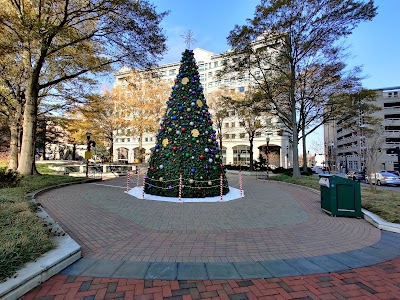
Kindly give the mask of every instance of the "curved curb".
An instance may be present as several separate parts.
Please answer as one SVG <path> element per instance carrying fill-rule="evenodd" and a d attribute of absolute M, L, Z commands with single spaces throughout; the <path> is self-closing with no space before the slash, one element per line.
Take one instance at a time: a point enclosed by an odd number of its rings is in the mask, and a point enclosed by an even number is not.
<path fill-rule="evenodd" d="M 386 221 L 375 214 L 365 209 L 362 209 L 362 214 L 363 212 L 364 219 L 379 229 L 392 232 L 399 233 L 400 233 L 400 224 L 390 222 Z"/>
<path fill-rule="evenodd" d="M 48 227 L 50 232 L 54 234 L 53 241 L 56 245 L 55 249 L 49 251 L 44 254 L 33 262 L 27 263 L 23 268 L 19 270 L 10 278 L 4 282 L 0 283 L 0 299 L 17 299 L 19 298 L 54 275 L 58 273 L 76 261 L 81 258 L 81 246 L 73 240 L 43 209 L 35 200 L 35 197 L 46 191 L 69 185 L 98 181 L 90 179 L 80 182 L 75 182 L 60 184 L 44 188 L 31 192 L 26 195 L 28 201 L 38 205 L 39 211 L 36 213 L 38 217 L 42 218 Z"/>
<path fill-rule="evenodd" d="M 118 261 L 99 259 L 83 258 L 62 271 L 60 274 L 71 276 L 96 277 L 119 278 L 151 280 L 218 280 L 268 278 L 273 278 L 317 274 L 344 271 L 373 265 L 400 257 L 400 234 L 382 232 L 381 240 L 373 245 L 354 250 L 323 255 L 297 258 L 243 262 L 158 262 L 132 261 Z"/>
<path fill-rule="evenodd" d="M 367 210 L 362 208 L 362 214 L 364 219 L 371 224 L 381 230 L 397 233 L 400 233 L 400 224 L 396 223 L 389 222 L 381 218 L 375 214 Z M 300 185 L 275 180 L 271 180 L 271 181 L 276 182 L 282 184 L 290 185 L 302 188 L 315 193 L 316 194 L 320 195 L 320 191 L 317 190 L 312 188 Z"/>

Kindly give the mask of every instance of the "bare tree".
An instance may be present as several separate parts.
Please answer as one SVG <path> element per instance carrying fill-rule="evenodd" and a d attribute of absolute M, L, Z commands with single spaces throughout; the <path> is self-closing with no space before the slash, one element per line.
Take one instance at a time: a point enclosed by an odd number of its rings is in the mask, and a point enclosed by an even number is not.
<path fill-rule="evenodd" d="M 256 7 L 254 18 L 248 20 L 248 25 L 240 26 L 236 25 L 227 39 L 233 50 L 227 54 L 227 60 L 224 73 L 235 72 L 249 77 L 253 82 L 264 94 L 264 101 L 272 105 L 276 113 L 292 134 L 293 146 L 293 176 L 300 176 L 298 157 L 298 144 L 302 127 L 306 128 L 307 122 L 309 127 L 315 121 L 304 121 L 311 112 L 304 112 L 307 106 L 305 100 L 318 104 L 322 109 L 312 111 L 320 119 L 329 98 L 329 88 L 331 80 L 324 81 L 323 70 L 335 66 L 340 66 L 340 54 L 343 50 L 338 44 L 339 40 L 350 35 L 352 31 L 360 22 L 370 20 L 377 14 L 373 1 L 339 0 L 262 0 L 260 5 Z M 302 80 L 305 74 L 321 74 L 314 77 L 320 79 L 307 81 L 306 98 L 301 95 Z M 319 93 L 313 92 L 323 89 L 322 98 Z M 317 96 L 309 99 L 309 95 Z M 307 132 L 313 132 L 311 127 Z M 339 75 L 344 76 L 343 71 Z"/>

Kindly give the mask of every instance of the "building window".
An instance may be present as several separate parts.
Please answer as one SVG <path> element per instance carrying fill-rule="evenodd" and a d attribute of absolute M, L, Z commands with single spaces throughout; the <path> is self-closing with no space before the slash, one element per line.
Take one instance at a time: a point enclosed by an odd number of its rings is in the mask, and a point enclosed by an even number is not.
<path fill-rule="evenodd" d="M 208 77 L 212 77 L 212 72 L 208 72 Z"/>
<path fill-rule="evenodd" d="M 248 165 L 250 162 L 250 147 L 246 145 L 239 145 L 241 146 L 237 146 L 233 147 L 233 163 L 235 164 Z"/>
<path fill-rule="evenodd" d="M 231 134 L 231 139 L 235 139 L 236 138 L 236 134 Z"/>
<path fill-rule="evenodd" d="M 352 169 L 353 169 L 353 161 L 348 161 L 349 168 Z"/>
<path fill-rule="evenodd" d="M 208 86 L 209 88 L 213 86 L 213 83 L 211 81 L 209 84 L 208 82 Z"/>
<path fill-rule="evenodd" d="M 358 161 L 354 161 L 354 169 L 358 169 Z"/>
<path fill-rule="evenodd" d="M 243 138 L 241 139 L 245 138 L 245 133 L 240 133 L 240 138 Z"/>
<path fill-rule="evenodd" d="M 121 142 L 125 142 L 125 139 L 123 138 L 122 137 Z"/>
<path fill-rule="evenodd" d="M 175 69 L 171 69 L 170 71 L 169 69 L 169 75 L 174 75 L 176 70 Z"/>
<path fill-rule="evenodd" d="M 204 69 L 204 63 L 200 63 L 200 61 L 198 67 L 199 65 L 199 71 L 203 71 Z"/>
<path fill-rule="evenodd" d="M 150 141 L 153 141 L 153 139 L 154 138 L 150 137 Z"/>
<path fill-rule="evenodd" d="M 229 139 L 229 134 L 224 134 L 224 138 L 227 139 Z"/>
<path fill-rule="evenodd" d="M 397 91 L 393 93 L 394 98 L 395 97 L 398 97 L 398 92 Z"/>
<path fill-rule="evenodd" d="M 218 62 L 214 62 L 214 68 L 218 67 Z"/>
<path fill-rule="evenodd" d="M 205 74 L 200 74 L 200 81 L 204 81 L 205 79 Z"/>
<path fill-rule="evenodd" d="M 130 138 L 127 138 L 127 142 L 130 142 Z"/>
<path fill-rule="evenodd" d="M 229 123 L 225 123 L 225 127 L 224 125 L 225 128 L 229 128 Z"/>
<path fill-rule="evenodd" d="M 145 140 L 145 142 L 148 142 L 148 137 L 146 137 Z"/>
<path fill-rule="evenodd" d="M 236 127 L 235 126 L 235 122 L 232 122 L 231 125 L 232 128 Z"/>
<path fill-rule="evenodd" d="M 261 137 L 261 132 L 256 132 L 255 135 L 255 137 Z"/>
<path fill-rule="evenodd" d="M 245 126 L 245 122 L 244 121 L 240 121 L 242 122 L 239 122 L 239 126 L 244 127 Z"/>

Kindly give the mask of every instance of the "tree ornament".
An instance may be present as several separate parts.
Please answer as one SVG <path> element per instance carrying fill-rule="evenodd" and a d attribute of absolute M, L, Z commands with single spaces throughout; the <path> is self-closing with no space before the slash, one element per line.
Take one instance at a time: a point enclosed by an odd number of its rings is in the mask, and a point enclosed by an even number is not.
<path fill-rule="evenodd" d="M 162 164 L 158 166 L 160 167 L 158 168 L 163 169 L 164 167 L 164 165 Z"/>
<path fill-rule="evenodd" d="M 192 184 L 194 183 L 194 180 L 193 179 L 189 179 L 189 183 Z"/>
<path fill-rule="evenodd" d="M 195 168 L 191 168 L 190 172 L 191 171 L 193 173 L 195 173 Z"/>
<path fill-rule="evenodd" d="M 184 86 L 185 85 L 189 82 L 189 79 L 186 77 L 185 77 L 183 78 L 182 78 L 181 82 Z"/>
<path fill-rule="evenodd" d="M 163 139 L 162 143 L 163 147 L 166 147 L 168 144 L 168 139 L 166 138 L 164 139 Z"/>
<path fill-rule="evenodd" d="M 205 158 L 204 155 L 200 155 L 199 158 L 202 160 Z"/>
<path fill-rule="evenodd" d="M 204 149 L 205 152 L 209 152 L 209 149 L 207 148 Z"/>
<path fill-rule="evenodd" d="M 212 184 L 212 182 L 210 181 L 208 181 L 208 185 L 211 186 Z"/>
<path fill-rule="evenodd" d="M 173 146 L 172 150 L 173 149 L 175 151 L 178 149 L 177 146 Z"/>
<path fill-rule="evenodd" d="M 193 129 L 191 132 L 192 136 L 194 137 L 198 137 L 200 133 L 199 132 L 197 129 Z"/>

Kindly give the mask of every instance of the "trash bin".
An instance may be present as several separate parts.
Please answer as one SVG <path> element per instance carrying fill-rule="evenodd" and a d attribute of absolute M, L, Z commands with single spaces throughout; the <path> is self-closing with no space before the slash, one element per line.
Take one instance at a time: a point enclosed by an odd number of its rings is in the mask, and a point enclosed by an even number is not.
<path fill-rule="evenodd" d="M 359 182 L 328 174 L 320 174 L 320 179 L 319 181 L 321 193 L 321 206 L 322 210 L 333 216 L 343 216 L 360 218 L 362 216 L 361 209 L 361 199 L 360 184 Z"/>

